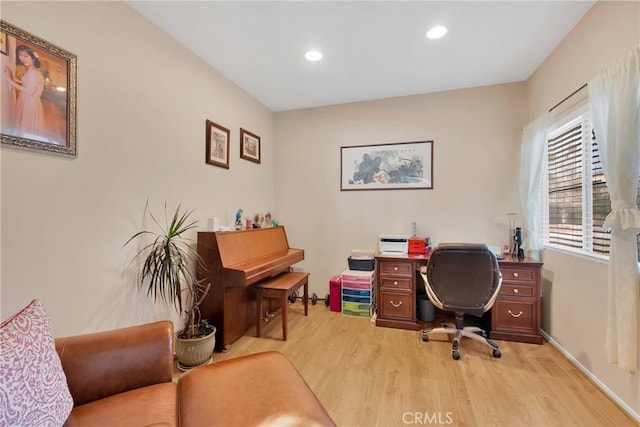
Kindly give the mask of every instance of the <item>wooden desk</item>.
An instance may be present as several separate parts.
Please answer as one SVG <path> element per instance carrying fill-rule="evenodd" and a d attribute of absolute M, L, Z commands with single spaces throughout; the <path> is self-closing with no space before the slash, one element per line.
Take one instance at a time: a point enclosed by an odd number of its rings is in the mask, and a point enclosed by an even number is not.
<path fill-rule="evenodd" d="M 540 309 L 540 274 L 542 263 L 529 258 L 519 259 L 507 255 L 504 260 L 498 260 L 503 277 L 503 283 L 491 312 L 491 328 L 490 337 L 496 339 L 541 344 L 543 339 L 540 333 L 541 314 Z M 417 295 L 417 270 L 422 266 L 427 265 L 428 257 L 421 255 L 386 256 L 378 253 L 375 258 L 377 286 L 376 286 L 378 310 L 377 311 L 376 326 L 415 330 L 420 328 L 417 319 L 416 301 Z"/>
<path fill-rule="evenodd" d="M 508 256 L 503 260 L 499 261 L 500 269 L 503 275 L 502 285 L 491 312 L 491 328 L 490 337 L 499 340 L 515 341 L 540 344 L 544 341 L 540 332 L 541 324 L 541 288 L 540 283 L 541 271 L 543 263 L 529 258 L 519 259 L 515 257 Z"/>
<path fill-rule="evenodd" d="M 417 291 L 416 293 L 417 271 L 422 266 L 427 264 L 428 258 L 423 255 L 405 255 L 401 256 L 393 255 L 388 256 L 378 253 L 375 257 L 377 304 L 376 326 L 415 330 L 420 329 L 417 320 L 416 305 Z"/>

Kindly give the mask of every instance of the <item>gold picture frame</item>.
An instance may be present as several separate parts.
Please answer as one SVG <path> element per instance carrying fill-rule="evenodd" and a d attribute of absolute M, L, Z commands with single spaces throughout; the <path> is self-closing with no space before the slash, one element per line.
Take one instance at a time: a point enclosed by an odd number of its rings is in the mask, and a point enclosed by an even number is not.
<path fill-rule="evenodd" d="M 0 88 L 1 109 L 0 146 L 71 157 L 76 157 L 77 71 L 77 57 L 72 53 L 3 20 L 0 20 L 0 31 L 3 35 L 6 55 L 0 56 L 2 72 Z"/>
<path fill-rule="evenodd" d="M 1 32 L 0 30 L 0 54 L 7 55 L 7 50 L 6 41 L 7 35 L 5 32 Z"/>

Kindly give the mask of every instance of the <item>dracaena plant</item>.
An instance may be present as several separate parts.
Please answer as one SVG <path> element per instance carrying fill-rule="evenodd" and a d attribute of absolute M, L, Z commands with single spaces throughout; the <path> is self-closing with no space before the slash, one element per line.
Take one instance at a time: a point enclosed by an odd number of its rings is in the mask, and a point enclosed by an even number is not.
<path fill-rule="evenodd" d="M 198 280 L 194 271 L 194 267 L 204 268 L 202 260 L 183 234 L 197 226 L 197 221 L 188 221 L 194 210 L 182 210 L 179 204 L 172 217 L 168 217 L 166 202 L 164 206 L 165 216 L 165 224 L 161 224 L 149 210 L 147 201 L 144 211 L 151 219 L 159 231 L 144 230 L 136 232 L 124 245 L 144 236 L 150 236 L 152 242 L 145 245 L 135 256 L 133 261 L 142 258 L 143 262 L 137 281 L 141 288 L 146 288 L 147 296 L 152 297 L 155 303 L 159 299 L 168 304 L 172 304 L 178 313 L 185 317 L 185 329 L 178 335 L 182 338 L 193 338 L 210 334 L 213 329 L 206 319 L 201 319 L 199 306 L 209 290 L 210 283 L 204 284 Z"/>

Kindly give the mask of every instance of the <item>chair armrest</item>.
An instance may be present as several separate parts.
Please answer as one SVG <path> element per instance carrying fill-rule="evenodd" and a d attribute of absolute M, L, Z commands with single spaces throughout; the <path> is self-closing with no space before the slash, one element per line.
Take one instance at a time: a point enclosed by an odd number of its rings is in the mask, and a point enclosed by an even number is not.
<path fill-rule="evenodd" d="M 173 371 L 173 349 L 174 343 L 173 324 L 168 320 L 102 332 L 55 339 L 56 346 L 75 406 L 90 402 L 126 391 L 154 384 L 172 381 Z"/>
<path fill-rule="evenodd" d="M 195 368 L 181 375 L 178 380 L 179 423 L 182 427 L 199 426 L 280 426 L 284 425 L 307 426 L 336 426 L 317 397 L 294 366 L 283 354 L 271 351 L 225 360 L 211 365 Z"/>

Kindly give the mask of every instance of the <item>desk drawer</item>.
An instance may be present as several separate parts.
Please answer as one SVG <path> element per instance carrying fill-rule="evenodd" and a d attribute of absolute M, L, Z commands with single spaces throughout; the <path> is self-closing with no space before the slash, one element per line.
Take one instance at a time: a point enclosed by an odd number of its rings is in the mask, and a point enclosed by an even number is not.
<path fill-rule="evenodd" d="M 529 269 L 518 267 L 512 267 L 500 267 L 503 277 L 503 282 L 509 283 L 518 282 L 522 282 L 535 283 L 535 272 L 533 269 Z"/>
<path fill-rule="evenodd" d="M 534 286 L 526 284 L 515 284 L 503 283 L 499 292 L 499 295 L 502 296 L 518 298 L 529 298 L 534 297 Z"/>
<path fill-rule="evenodd" d="M 413 277 L 413 263 L 402 262 L 386 261 L 379 262 L 380 275 L 387 275 L 406 276 Z"/>
<path fill-rule="evenodd" d="M 381 284 L 381 288 L 398 289 L 411 290 L 413 287 L 413 282 L 411 278 L 402 278 L 394 277 L 382 276 L 380 280 Z"/>
<path fill-rule="evenodd" d="M 414 295 L 411 293 L 397 293 L 380 291 L 380 300 L 378 303 L 379 316 L 386 317 L 407 319 L 410 320 L 413 318 L 414 309 L 413 302 Z"/>
<path fill-rule="evenodd" d="M 537 314 L 537 302 L 527 302 L 509 299 L 498 299 L 494 304 L 492 311 L 492 329 L 496 331 L 508 331 L 513 333 L 518 332 L 534 334 L 539 334 L 535 327 L 538 323 Z"/>

